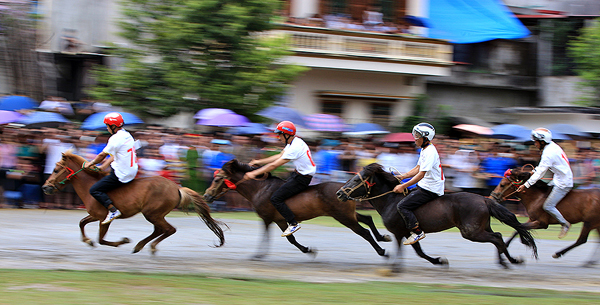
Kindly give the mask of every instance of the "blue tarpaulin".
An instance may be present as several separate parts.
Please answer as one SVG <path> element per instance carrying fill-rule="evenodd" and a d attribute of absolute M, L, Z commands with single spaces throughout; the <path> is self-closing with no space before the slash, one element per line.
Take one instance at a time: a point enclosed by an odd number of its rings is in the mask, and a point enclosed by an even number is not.
<path fill-rule="evenodd" d="M 429 8 L 430 12 L 427 22 L 429 26 L 429 32 L 428 37 L 447 40 L 453 43 L 461 44 L 481 42 L 496 39 L 514 39 L 526 37 L 531 33 L 500 0 L 430 0 Z"/>

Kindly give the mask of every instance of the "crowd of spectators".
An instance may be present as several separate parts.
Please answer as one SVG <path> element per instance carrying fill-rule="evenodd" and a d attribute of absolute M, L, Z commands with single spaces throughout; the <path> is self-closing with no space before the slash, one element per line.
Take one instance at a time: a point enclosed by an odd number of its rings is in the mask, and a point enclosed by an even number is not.
<path fill-rule="evenodd" d="M 108 132 L 79 130 L 73 127 L 30 129 L 5 126 L 2 130 L 0 141 L 0 155 L 1 203 L 3 207 L 22 208 L 73 209 L 83 208 L 81 201 L 70 186 L 55 195 L 44 195 L 41 191 L 41 186 L 50 175 L 61 157 L 62 152 L 70 150 L 89 161 L 100 152 L 106 144 L 109 136 Z M 160 175 L 203 194 L 213 177 L 214 171 L 233 158 L 246 162 L 278 153 L 282 146 L 273 135 L 235 135 L 219 132 L 206 133 L 202 134 L 157 126 L 149 126 L 131 133 L 143 144 L 137 152 L 140 177 Z M 433 141 L 440 153 L 448 192 L 466 191 L 488 196 L 498 183 L 506 169 L 527 164 L 537 165 L 541 153 L 534 148 L 520 144 L 498 142 L 488 139 L 451 139 L 440 136 Z M 401 173 L 406 172 L 417 163 L 418 152 L 413 143 L 384 143 L 375 138 L 329 138 L 317 140 L 306 139 L 319 170 L 312 182 L 335 181 L 344 182 L 363 167 L 374 162 L 380 163 L 387 169 Z M 592 148 L 577 149 L 576 145 L 567 146 L 572 150 L 567 150 L 575 178 L 576 188 L 600 187 L 600 154 Z M 215 210 L 251 210 L 250 204 L 238 194 L 230 191 L 224 201 L 216 202 Z M 283 166 L 273 174 L 285 179 L 291 169 Z M 512 207 L 518 213 L 524 212 L 515 201 Z M 368 203 L 363 203 L 362 208 L 369 208 Z"/>

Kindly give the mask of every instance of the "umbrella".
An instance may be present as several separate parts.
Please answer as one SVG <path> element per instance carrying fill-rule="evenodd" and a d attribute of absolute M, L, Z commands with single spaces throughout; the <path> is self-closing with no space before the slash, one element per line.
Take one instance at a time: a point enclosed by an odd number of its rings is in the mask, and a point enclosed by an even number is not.
<path fill-rule="evenodd" d="M 5 124 L 15 122 L 19 120 L 23 115 L 14 111 L 0 110 L 0 124 Z"/>
<path fill-rule="evenodd" d="M 314 114 L 303 117 L 305 122 L 308 128 L 313 130 L 320 131 L 341 132 L 349 130 L 347 126 L 341 118 L 335 115 L 327 114 Z"/>
<path fill-rule="evenodd" d="M 413 142 L 415 141 L 413 136 L 412 133 L 392 133 L 385 136 L 382 141 L 385 142 Z"/>
<path fill-rule="evenodd" d="M 406 15 L 404 18 L 404 21 L 414 26 L 423 27 L 429 27 L 427 20 L 424 18 L 419 17 L 410 15 Z"/>
<path fill-rule="evenodd" d="M 57 127 L 65 123 L 69 123 L 70 121 L 60 114 L 52 112 L 36 111 L 23 116 L 22 118 L 17 121 L 17 123 L 23 124 L 29 127 Z"/>
<path fill-rule="evenodd" d="M 530 139 L 531 131 L 528 129 L 520 125 L 510 124 L 503 124 L 492 127 L 493 134 L 489 137 L 500 139 L 507 139 L 523 141 L 529 141 Z"/>
<path fill-rule="evenodd" d="M 552 134 L 558 133 L 578 138 L 588 138 L 592 136 L 589 133 L 581 131 L 580 129 L 570 124 L 553 124 L 548 127 L 549 130 L 551 130 Z"/>
<path fill-rule="evenodd" d="M 250 124 L 250 121 L 244 116 L 234 113 L 226 113 L 224 114 L 218 115 L 210 119 L 202 120 L 202 119 L 197 122 L 198 125 L 214 126 L 219 127 L 229 127 L 246 126 Z"/>
<path fill-rule="evenodd" d="M 66 114 L 74 114 L 74 111 L 70 103 L 66 102 L 56 101 L 45 100 L 40 104 L 38 108 L 43 110 L 54 111 Z"/>
<path fill-rule="evenodd" d="M 290 121 L 299 126 L 307 127 L 302 114 L 291 108 L 280 106 L 272 106 L 266 108 L 262 110 L 257 113 L 259 115 L 273 120 L 278 122 L 283 121 Z"/>
<path fill-rule="evenodd" d="M 469 124 L 461 124 L 453 126 L 454 129 L 456 129 L 476 134 L 481 135 L 491 135 L 494 133 L 492 129 L 487 127 L 477 125 Z"/>
<path fill-rule="evenodd" d="M 219 108 L 206 108 L 199 111 L 195 114 L 193 118 L 201 120 L 206 120 L 211 119 L 219 115 L 226 114 L 231 114 L 235 113 L 232 110 Z"/>
<path fill-rule="evenodd" d="M 98 112 L 87 117 L 83 122 L 80 129 L 94 130 L 101 129 L 106 129 L 106 124 L 104 124 L 104 118 L 107 114 L 112 112 Z M 125 125 L 129 125 L 145 123 L 139 118 L 133 114 L 125 112 L 117 112 L 122 115 Z"/>
<path fill-rule="evenodd" d="M 345 135 L 353 136 L 362 135 L 385 134 L 391 133 L 390 132 L 380 125 L 373 123 L 359 123 L 351 126 L 349 131 L 348 132 L 344 132 Z"/>
<path fill-rule="evenodd" d="M 0 99 L 0 110 L 7 110 L 11 111 L 25 109 L 32 109 L 37 107 L 37 102 L 31 98 L 26 96 L 6 96 L 1 98 Z"/>
<path fill-rule="evenodd" d="M 250 124 L 246 126 L 242 126 L 234 127 L 229 129 L 229 133 L 236 135 L 256 135 L 260 134 L 269 133 L 273 131 L 271 130 L 262 124 L 258 123 L 250 123 Z"/>

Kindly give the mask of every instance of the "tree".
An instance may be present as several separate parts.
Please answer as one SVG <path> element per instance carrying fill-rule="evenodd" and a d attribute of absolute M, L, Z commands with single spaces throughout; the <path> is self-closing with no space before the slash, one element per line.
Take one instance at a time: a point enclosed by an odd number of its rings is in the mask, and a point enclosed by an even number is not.
<path fill-rule="evenodd" d="M 119 23 L 122 30 L 120 35 L 132 43 L 134 48 L 115 47 L 110 53 L 126 60 L 118 70 L 100 66 L 96 71 L 97 85 L 89 92 L 92 97 L 147 114 L 158 116 L 169 116 L 181 110 L 196 110 L 208 107 L 216 107 L 233 109 L 240 114 L 249 115 L 271 104 L 279 96 L 283 95 L 295 77 L 307 68 L 281 63 L 280 59 L 290 54 L 284 37 L 273 37 L 263 34 L 274 27 L 270 20 L 281 1 L 275 0 L 126 0 L 122 2 L 125 19 Z"/>
<path fill-rule="evenodd" d="M 600 106 L 600 22 L 595 22 L 593 26 L 582 28 L 580 36 L 571 41 L 569 45 L 569 52 L 577 64 L 576 71 L 579 76 L 583 81 L 580 83 L 583 93 L 580 99 L 581 104 L 588 106 Z"/>

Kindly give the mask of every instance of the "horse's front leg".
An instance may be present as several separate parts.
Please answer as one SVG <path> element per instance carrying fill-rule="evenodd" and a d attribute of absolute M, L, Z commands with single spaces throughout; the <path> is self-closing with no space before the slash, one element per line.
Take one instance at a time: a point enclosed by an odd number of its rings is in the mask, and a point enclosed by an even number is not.
<path fill-rule="evenodd" d="M 535 229 L 546 229 L 548 226 L 548 224 L 540 222 L 539 220 L 531 221 L 531 220 L 523 224 L 523 225 L 526 229 L 530 230 Z M 505 242 L 505 245 L 508 249 L 508 247 L 513 240 L 518 234 L 516 230 L 511 237 Z"/>
<path fill-rule="evenodd" d="M 263 219 L 264 226 L 263 227 L 263 234 L 257 250 L 256 254 L 253 255 L 252 259 L 255 260 L 260 260 L 266 256 L 268 254 L 270 241 L 269 232 L 269 227 L 272 221 Z"/>
<path fill-rule="evenodd" d="M 357 220 L 367 225 L 371 230 L 377 241 L 386 242 L 391 242 L 392 240 L 391 236 L 387 234 L 383 235 L 378 231 L 375 225 L 371 216 L 369 215 L 365 215 L 358 213 L 356 213 Z"/>
<path fill-rule="evenodd" d="M 412 244 L 413 249 L 414 249 L 418 256 L 426 260 L 435 265 L 441 265 L 447 267 L 448 267 L 449 263 L 448 261 L 445 257 L 441 257 L 433 258 L 424 253 L 420 245 L 420 242 L 415 242 L 417 243 Z"/>
<path fill-rule="evenodd" d="M 585 222 L 584 221 L 582 230 L 578 238 L 575 243 L 568 247 L 560 251 L 555 253 L 552 257 L 555 258 L 559 258 L 565 254 L 565 253 L 574 248 L 578 246 L 587 242 L 587 239 L 591 230 L 591 226 L 589 222 Z"/>
<path fill-rule="evenodd" d="M 115 242 L 111 242 L 104 240 L 104 236 L 105 236 L 111 223 L 105 224 L 100 223 L 99 228 L 99 244 L 103 245 L 114 246 L 112 247 L 117 247 L 123 244 L 129 243 L 131 241 L 127 238 L 123 238 L 121 241 Z"/>
<path fill-rule="evenodd" d="M 318 252 L 316 248 L 312 248 L 304 246 L 298 243 L 293 235 L 290 235 L 286 237 L 288 241 L 299 249 L 302 253 L 306 253 L 312 256 L 313 258 L 316 257 L 317 252 Z M 287 227 L 287 222 L 284 220 L 276 222 L 276 223 L 281 230 L 283 232 Z"/>
<path fill-rule="evenodd" d="M 80 228 L 82 241 L 87 244 L 93 247 L 95 246 L 94 242 L 89 238 L 86 236 L 84 228 L 87 224 L 99 220 L 88 214 L 87 216 L 80 220 L 79 226 Z"/>
<path fill-rule="evenodd" d="M 586 267 L 590 267 L 596 265 L 600 259 L 600 243 L 598 243 L 596 247 L 594 252 L 591 257 L 583 266 Z M 596 228 L 596 230 L 599 236 L 600 236 L 600 228 Z"/>

